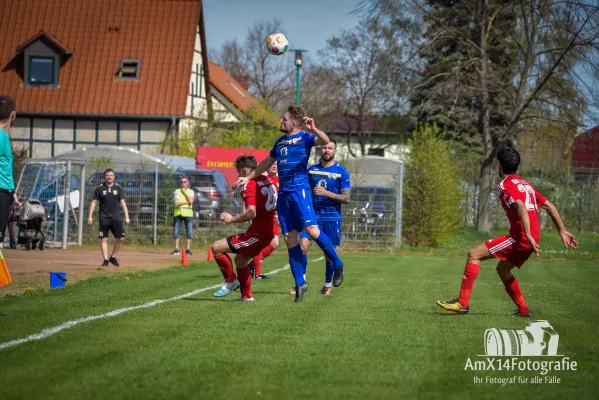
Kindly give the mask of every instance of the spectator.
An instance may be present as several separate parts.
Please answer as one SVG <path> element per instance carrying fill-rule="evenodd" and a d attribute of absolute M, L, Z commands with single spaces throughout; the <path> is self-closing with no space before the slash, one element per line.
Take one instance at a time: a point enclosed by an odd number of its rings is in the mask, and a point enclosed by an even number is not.
<path fill-rule="evenodd" d="M 193 214 L 194 190 L 189 188 L 189 178 L 183 175 L 180 179 L 180 188 L 174 191 L 174 234 L 175 248 L 172 253 L 174 255 L 179 255 L 181 250 L 179 250 L 181 226 L 184 222 L 186 233 L 186 250 L 187 255 L 193 255 L 190 249 L 191 241 L 193 234 Z"/>

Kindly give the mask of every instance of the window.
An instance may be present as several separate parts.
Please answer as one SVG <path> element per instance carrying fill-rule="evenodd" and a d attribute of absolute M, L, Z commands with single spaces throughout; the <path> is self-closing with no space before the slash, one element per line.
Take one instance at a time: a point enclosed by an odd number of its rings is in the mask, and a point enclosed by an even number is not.
<path fill-rule="evenodd" d="M 121 60 L 119 71 L 118 75 L 119 79 L 126 80 L 138 80 L 139 78 L 140 60 Z"/>
<path fill-rule="evenodd" d="M 32 56 L 29 57 L 28 82 L 32 85 L 52 85 L 56 84 L 55 79 L 55 57 L 42 57 Z"/>
<path fill-rule="evenodd" d="M 383 157 L 385 156 L 384 152 L 384 148 L 370 148 L 368 151 L 368 155 L 380 156 Z"/>

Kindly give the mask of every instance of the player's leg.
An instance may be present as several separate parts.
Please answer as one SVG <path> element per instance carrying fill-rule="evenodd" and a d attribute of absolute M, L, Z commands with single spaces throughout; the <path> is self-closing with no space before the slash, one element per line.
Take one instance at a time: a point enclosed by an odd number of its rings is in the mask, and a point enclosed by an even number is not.
<path fill-rule="evenodd" d="M 109 266 L 108 242 L 108 238 L 106 234 L 105 236 L 100 238 L 101 250 L 103 257 L 103 262 L 102 266 Z"/>
<path fill-rule="evenodd" d="M 340 245 L 340 221 L 328 221 L 330 222 L 319 223 L 321 230 L 325 232 L 330 239 L 335 249 L 337 249 Z M 324 295 L 330 295 L 332 290 L 332 283 L 335 269 L 334 264 L 332 260 L 325 256 L 325 281 L 320 293 Z"/>
<path fill-rule="evenodd" d="M 109 260 L 113 265 L 118 267 L 119 265 L 118 260 L 117 262 L 116 256 L 119 251 L 121 246 L 124 241 L 125 234 L 123 224 L 121 220 L 112 222 L 111 230 L 113 234 L 115 239 L 111 256 L 110 256 Z"/>
<path fill-rule="evenodd" d="M 235 262 L 239 279 L 240 288 L 241 296 L 241 301 L 254 301 L 251 285 L 252 277 L 248 266 L 247 266 L 249 259 L 241 254 L 237 254 L 235 258 Z"/>
<path fill-rule="evenodd" d="M 302 250 L 302 258 L 303 276 L 305 281 L 306 277 L 307 265 L 307 254 L 309 247 L 311 238 L 303 230 L 300 234 L 300 246 Z M 289 290 L 289 294 L 296 295 L 297 291 L 295 286 Z"/>
<path fill-rule="evenodd" d="M 210 246 L 216 262 L 223 276 L 225 282 L 220 289 L 215 292 L 214 296 L 221 297 L 228 295 L 233 290 L 239 286 L 239 282 L 233 270 L 233 264 L 231 259 L 227 253 L 232 252 L 228 242 L 234 237 L 228 237 L 216 241 Z"/>
<path fill-rule="evenodd" d="M 447 301 L 437 301 L 437 304 L 448 311 L 463 313 L 467 313 L 469 310 L 469 300 L 474 283 L 480 270 L 480 262 L 494 257 L 488 249 L 486 244 L 483 243 L 471 249 L 468 254 L 468 257 L 464 273 L 462 277 L 460 292 L 458 298 Z"/>
<path fill-rule="evenodd" d="M 193 237 L 193 218 L 191 217 L 185 217 L 184 220 L 185 220 L 186 242 L 186 247 L 185 252 L 186 250 L 187 255 L 192 255 L 192 253 L 190 249 L 191 245 L 191 241 Z"/>
<path fill-rule="evenodd" d="M 326 257 L 333 262 L 334 268 L 333 284 L 336 288 L 342 284 L 344 275 L 343 263 L 338 256 L 328 235 L 323 231 L 319 229 L 317 225 L 310 225 L 303 228 L 311 238 L 315 240 L 315 241 L 322 250 Z"/>
<path fill-rule="evenodd" d="M 278 233 L 274 236 L 269 245 L 262 249 L 260 253 L 253 258 L 253 260 L 248 263 L 248 266 L 252 275 L 254 279 L 268 279 L 268 275 L 263 275 L 261 268 L 263 260 L 272 254 L 276 249 L 279 245 L 279 240 Z"/>
<path fill-rule="evenodd" d="M 525 317 L 533 317 L 533 315 L 526 303 L 523 295 L 521 291 L 517 280 L 510 271 L 517 266 L 506 260 L 500 260 L 497 265 L 496 270 L 505 287 L 508 294 L 512 299 L 518 308 L 515 314 Z"/>
<path fill-rule="evenodd" d="M 173 224 L 174 224 L 173 228 L 173 232 L 174 242 L 175 248 L 172 253 L 174 255 L 179 255 L 180 253 L 180 248 L 179 246 L 180 242 L 181 220 L 177 215 L 174 219 Z"/>

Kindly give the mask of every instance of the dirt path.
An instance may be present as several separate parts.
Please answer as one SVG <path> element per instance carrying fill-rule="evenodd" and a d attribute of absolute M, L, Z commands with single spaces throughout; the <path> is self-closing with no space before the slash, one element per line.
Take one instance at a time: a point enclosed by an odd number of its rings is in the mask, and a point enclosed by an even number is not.
<path fill-rule="evenodd" d="M 0 288 L 0 296 L 19 294 L 28 289 L 49 288 L 49 272 L 66 272 L 68 281 L 72 282 L 98 275 L 108 275 L 163 268 L 180 264 L 180 257 L 168 254 L 167 250 L 160 252 L 153 249 L 149 250 L 139 249 L 124 249 L 118 255 L 120 267 L 99 268 L 102 260 L 99 249 L 93 250 L 89 248 L 76 248 L 68 250 L 51 249 L 27 251 L 23 249 L 3 249 L 3 254 L 12 277 L 12 283 Z M 202 261 L 206 259 L 204 254 L 189 257 L 189 261 Z"/>

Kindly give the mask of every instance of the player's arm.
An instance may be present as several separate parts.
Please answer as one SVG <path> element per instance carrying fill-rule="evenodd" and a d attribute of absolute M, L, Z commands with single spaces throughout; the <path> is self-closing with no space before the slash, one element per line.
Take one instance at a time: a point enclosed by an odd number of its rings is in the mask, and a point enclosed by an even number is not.
<path fill-rule="evenodd" d="M 566 248 L 570 247 L 574 248 L 578 248 L 578 243 L 576 239 L 573 235 L 566 231 L 565 227 L 557 209 L 550 201 L 546 200 L 541 207 L 543 209 L 548 213 L 560 235 L 561 239 L 563 243 Z"/>
<path fill-rule="evenodd" d="M 128 225 L 130 222 L 130 221 L 128 209 L 126 204 L 125 199 L 121 199 L 120 202 L 121 207 L 125 215 L 125 221 Z"/>
<path fill-rule="evenodd" d="M 221 214 L 220 219 L 227 223 L 242 223 L 247 222 L 253 220 L 256 216 L 256 205 L 250 205 L 244 208 L 246 209 L 242 213 L 236 216 L 232 216 L 231 214 L 225 212 Z"/>
<path fill-rule="evenodd" d="M 317 195 L 325 196 L 331 199 L 336 202 L 343 204 L 348 204 L 350 200 L 350 189 L 341 190 L 339 194 L 336 194 L 329 191 L 320 186 L 316 185 L 313 192 Z"/>
<path fill-rule="evenodd" d="M 537 257 L 539 257 L 541 251 L 537 243 L 534 239 L 531 234 L 530 225 L 530 221 L 527 208 L 525 204 L 522 200 L 518 199 L 513 203 L 512 207 L 515 207 L 517 212 L 526 236 L 531 246 L 532 246 Z"/>
<path fill-rule="evenodd" d="M 325 145 L 329 143 L 330 139 L 326 133 L 316 128 L 315 123 L 313 119 L 309 117 L 304 117 L 304 122 L 306 126 L 307 129 L 312 133 L 318 137 L 315 140 L 315 145 Z"/>
<path fill-rule="evenodd" d="M 19 202 L 18 197 L 15 190 L 14 192 L 13 190 L 13 200 L 15 204 L 17 204 L 18 207 L 21 207 L 22 205 L 23 204 Z"/>
<path fill-rule="evenodd" d="M 261 175 L 269 169 L 276 161 L 276 159 L 270 156 L 269 156 L 263 160 L 248 176 L 244 177 L 239 177 L 234 183 L 233 187 L 239 187 L 245 185 L 249 181 Z"/>

